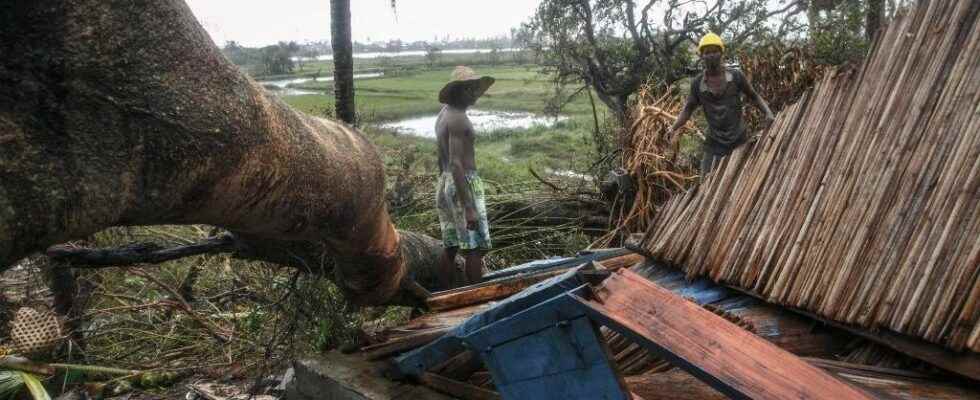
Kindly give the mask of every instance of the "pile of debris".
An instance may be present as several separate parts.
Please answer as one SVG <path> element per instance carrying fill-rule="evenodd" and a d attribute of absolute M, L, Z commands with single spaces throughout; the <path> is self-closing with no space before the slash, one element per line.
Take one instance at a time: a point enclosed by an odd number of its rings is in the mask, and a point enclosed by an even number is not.
<path fill-rule="evenodd" d="M 897 354 L 890 355 L 908 367 L 897 368 L 848 362 L 881 351 L 849 332 L 829 326 L 704 279 L 687 280 L 683 273 L 623 249 L 611 249 L 565 259 L 539 261 L 497 272 L 480 284 L 434 294 L 427 306 L 436 311 L 382 333 L 383 339 L 360 348 L 358 354 L 344 355 L 338 353 L 296 362 L 296 381 L 287 392 L 288 399 L 306 400 L 315 398 L 374 399 L 405 398 L 444 399 L 446 395 L 463 399 L 565 399 L 632 398 L 636 399 L 719 398 L 911 398 L 966 399 L 980 396 L 968 380 Z"/>

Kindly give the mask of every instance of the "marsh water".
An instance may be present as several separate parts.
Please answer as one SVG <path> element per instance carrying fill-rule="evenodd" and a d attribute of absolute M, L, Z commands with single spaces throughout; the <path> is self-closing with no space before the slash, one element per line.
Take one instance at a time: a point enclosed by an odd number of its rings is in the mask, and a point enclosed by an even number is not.
<path fill-rule="evenodd" d="M 270 90 L 282 96 L 313 94 L 324 94 L 321 92 L 310 90 L 294 88 L 293 86 L 309 82 L 329 82 L 334 80 L 333 74 L 329 74 L 315 78 L 311 77 L 296 78 L 277 80 L 258 81 L 259 84 Z M 384 72 L 371 72 L 367 73 L 354 74 L 354 79 L 376 78 L 384 76 Z"/>
<path fill-rule="evenodd" d="M 477 133 L 482 134 L 490 133 L 495 131 L 511 129 L 525 129 L 537 126 L 553 126 L 558 122 L 568 118 L 563 116 L 553 117 L 524 112 L 490 111 L 471 109 L 467 113 Z M 435 138 L 434 126 L 438 115 L 434 114 L 380 124 L 382 128 L 392 129 L 400 133 L 429 138 Z"/>

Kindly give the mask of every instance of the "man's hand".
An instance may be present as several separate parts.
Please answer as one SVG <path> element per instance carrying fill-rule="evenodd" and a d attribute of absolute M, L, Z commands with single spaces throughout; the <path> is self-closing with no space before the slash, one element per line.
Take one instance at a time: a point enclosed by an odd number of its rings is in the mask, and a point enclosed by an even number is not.
<path fill-rule="evenodd" d="M 465 207 L 464 215 L 465 213 L 466 226 L 468 230 L 477 230 L 477 213 L 473 207 Z"/>

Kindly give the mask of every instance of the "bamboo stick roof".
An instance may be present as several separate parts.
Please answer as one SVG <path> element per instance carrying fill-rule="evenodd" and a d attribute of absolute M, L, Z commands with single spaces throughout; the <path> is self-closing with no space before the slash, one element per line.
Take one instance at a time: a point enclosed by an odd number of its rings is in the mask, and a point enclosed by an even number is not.
<path fill-rule="evenodd" d="M 884 328 L 937 343 L 954 350 L 980 352 L 980 74 L 980 4 L 974 0 L 925 1 L 917 9 L 900 16 L 879 33 L 864 64 L 827 73 L 811 92 L 781 112 L 760 143 L 741 147 L 697 187 L 671 199 L 649 225 L 643 245 L 654 257 L 684 269 L 689 277 L 706 277 L 745 289 L 775 303 L 800 308 L 832 320 L 868 328 Z"/>

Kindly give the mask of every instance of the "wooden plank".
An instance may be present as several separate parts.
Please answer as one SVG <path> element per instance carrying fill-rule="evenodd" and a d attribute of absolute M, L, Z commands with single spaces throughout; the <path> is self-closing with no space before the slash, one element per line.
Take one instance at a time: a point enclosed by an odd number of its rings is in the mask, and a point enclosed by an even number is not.
<path fill-rule="evenodd" d="M 554 269 L 566 269 L 594 261 L 603 261 L 633 253 L 633 251 L 625 248 L 612 248 L 610 249 L 598 249 L 582 251 L 576 257 L 569 257 L 551 260 L 537 260 L 520 265 L 499 270 L 484 275 L 483 280 L 486 282 L 521 274 L 536 273 Z"/>
<path fill-rule="evenodd" d="M 404 336 L 382 343 L 365 347 L 361 349 L 365 354 L 365 357 L 369 360 L 377 360 L 395 354 L 411 350 L 429 343 L 435 340 L 450 330 L 448 327 L 428 330 L 417 333 Z"/>
<path fill-rule="evenodd" d="M 484 368 L 481 359 L 472 351 L 465 351 L 439 365 L 432 368 L 432 372 L 436 373 L 450 379 L 461 381 L 467 381 L 476 372 Z"/>
<path fill-rule="evenodd" d="M 600 265 L 607 270 L 613 271 L 618 269 L 631 267 L 646 260 L 646 257 L 637 253 L 633 253 L 605 260 L 598 260 L 594 261 L 595 264 Z"/>
<path fill-rule="evenodd" d="M 481 284 L 464 291 L 457 291 L 441 294 L 436 294 L 426 300 L 426 304 L 429 310 L 438 312 L 504 298 L 514 294 L 534 284 L 554 276 L 562 274 L 566 270 L 558 270 L 523 276 L 518 276 L 487 284 Z"/>
<path fill-rule="evenodd" d="M 596 300 L 578 299 L 593 319 L 627 336 L 669 360 L 728 396 L 739 399 L 783 399 L 796 398 L 819 399 L 873 399 L 871 395 L 836 378 L 770 343 L 628 270 L 621 270 L 612 274 L 595 292 Z"/>
<path fill-rule="evenodd" d="M 627 399 L 628 395 L 610 364 L 607 356 L 591 321 L 584 316 L 566 321 L 559 316 L 552 321 L 541 315 L 534 315 L 535 321 L 523 320 L 523 322 L 539 322 L 543 320 L 550 322 L 547 328 L 524 336 L 510 330 L 506 326 L 485 331 L 484 337 L 474 343 L 489 344 L 481 354 L 497 388 L 505 399 L 574 400 L 613 399 Z"/>
<path fill-rule="evenodd" d="M 441 311 L 459 308 L 471 305 L 504 298 L 519 292 L 534 284 L 555 276 L 560 275 L 572 268 L 586 264 L 585 263 L 575 264 L 562 263 L 560 268 L 554 268 L 529 274 L 521 274 L 452 290 L 435 293 L 425 301 L 430 311 Z M 634 265 L 646 259 L 641 255 L 632 252 L 601 260 L 593 260 L 592 262 L 600 263 L 605 269 L 613 270 Z"/>
<path fill-rule="evenodd" d="M 456 381 L 440 375 L 432 373 L 424 373 L 420 378 L 420 383 L 437 391 L 464 400 L 500 400 L 501 396 L 497 392 L 481 388 L 464 382 Z"/>
<path fill-rule="evenodd" d="M 487 310 L 492 306 L 488 303 L 484 303 L 437 313 L 428 313 L 411 320 L 404 325 L 399 329 L 414 330 L 419 330 L 443 327 L 453 327 L 465 321 L 474 315 Z"/>

